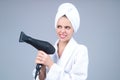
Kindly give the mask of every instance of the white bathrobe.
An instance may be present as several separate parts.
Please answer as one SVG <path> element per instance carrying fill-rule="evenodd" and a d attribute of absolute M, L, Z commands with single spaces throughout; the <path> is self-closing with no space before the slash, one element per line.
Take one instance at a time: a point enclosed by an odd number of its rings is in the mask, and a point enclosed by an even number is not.
<path fill-rule="evenodd" d="M 51 55 L 52 60 L 53 58 L 54 63 L 50 69 L 47 73 L 46 79 L 44 80 L 85 80 L 87 79 L 88 65 L 88 52 L 87 48 L 83 45 L 78 44 L 72 37 L 71 39 L 66 46 L 61 57 L 59 59 L 57 52 L 57 46 L 58 40 L 55 45 L 56 51 L 53 55 Z"/>

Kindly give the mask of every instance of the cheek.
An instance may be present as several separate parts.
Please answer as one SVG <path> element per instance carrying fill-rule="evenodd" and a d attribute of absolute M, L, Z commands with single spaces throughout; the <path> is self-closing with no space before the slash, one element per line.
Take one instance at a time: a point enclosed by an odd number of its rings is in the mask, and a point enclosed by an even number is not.
<path fill-rule="evenodd" d="M 56 29 L 56 33 L 60 33 L 61 31 L 61 29 Z"/>

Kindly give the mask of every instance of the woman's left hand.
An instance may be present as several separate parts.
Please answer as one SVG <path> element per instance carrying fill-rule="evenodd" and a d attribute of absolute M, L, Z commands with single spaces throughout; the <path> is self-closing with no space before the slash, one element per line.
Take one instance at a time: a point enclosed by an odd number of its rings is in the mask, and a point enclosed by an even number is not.
<path fill-rule="evenodd" d="M 36 62 L 35 60 L 36 64 L 42 64 L 46 66 L 50 69 L 53 64 L 54 64 L 50 56 L 43 51 L 39 50 L 38 53 L 37 57 L 36 58 Z"/>

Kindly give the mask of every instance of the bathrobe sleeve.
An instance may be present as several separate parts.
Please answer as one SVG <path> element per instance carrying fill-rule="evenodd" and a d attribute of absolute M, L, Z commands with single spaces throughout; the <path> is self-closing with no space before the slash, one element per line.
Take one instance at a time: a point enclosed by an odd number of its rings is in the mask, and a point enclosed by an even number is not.
<path fill-rule="evenodd" d="M 88 51 L 86 47 L 82 45 L 79 45 L 74 52 L 76 54 L 74 55 L 70 58 L 74 60 L 71 62 L 75 62 L 73 63 L 72 64 L 72 68 L 68 71 L 66 71 L 66 70 L 62 68 L 58 65 L 55 63 L 53 65 L 47 74 L 46 80 L 86 80 L 87 78 L 88 63 Z"/>

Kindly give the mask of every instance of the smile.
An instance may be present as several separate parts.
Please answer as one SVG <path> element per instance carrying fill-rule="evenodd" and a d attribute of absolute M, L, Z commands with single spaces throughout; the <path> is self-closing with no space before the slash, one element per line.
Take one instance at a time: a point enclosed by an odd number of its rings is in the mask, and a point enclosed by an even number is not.
<path fill-rule="evenodd" d="M 62 34 L 58 36 L 61 37 L 59 38 L 63 39 L 67 36 Z"/>

